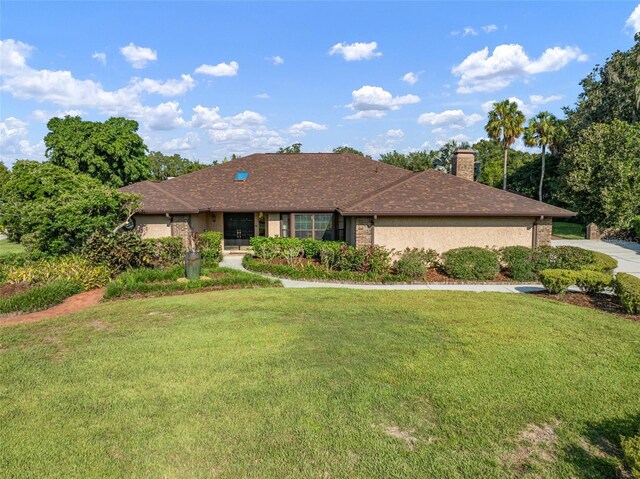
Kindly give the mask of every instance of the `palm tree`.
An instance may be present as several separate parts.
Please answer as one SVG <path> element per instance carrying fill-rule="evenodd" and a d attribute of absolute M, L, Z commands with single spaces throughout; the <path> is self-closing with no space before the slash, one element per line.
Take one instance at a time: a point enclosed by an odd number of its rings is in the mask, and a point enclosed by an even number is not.
<path fill-rule="evenodd" d="M 538 147 L 542 148 L 541 171 L 538 194 L 540 202 L 543 200 L 543 185 L 545 173 L 546 148 L 549 147 L 553 152 L 557 150 L 558 144 L 564 139 L 566 129 L 562 121 L 558 120 L 554 115 L 546 111 L 538 113 L 534 118 L 530 119 L 524 133 L 524 141 L 527 146 Z"/>
<path fill-rule="evenodd" d="M 525 116 L 518 108 L 517 103 L 507 100 L 494 103 L 493 108 L 488 114 L 488 121 L 484 128 L 491 139 L 499 143 L 502 147 L 504 152 L 503 171 L 503 189 L 506 190 L 507 182 L 507 170 L 508 152 L 510 147 L 523 132 L 523 124 L 525 120 Z"/>

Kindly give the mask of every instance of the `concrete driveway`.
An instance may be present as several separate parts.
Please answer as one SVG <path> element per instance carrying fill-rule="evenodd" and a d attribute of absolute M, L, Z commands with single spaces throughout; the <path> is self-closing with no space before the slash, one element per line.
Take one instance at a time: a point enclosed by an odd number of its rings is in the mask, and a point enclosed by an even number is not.
<path fill-rule="evenodd" d="M 552 246 L 575 246 L 604 253 L 614 258 L 618 261 L 619 266 L 615 272 L 625 272 L 640 277 L 640 244 L 630 242 L 607 240 L 603 241 L 583 240 L 552 240 Z"/>

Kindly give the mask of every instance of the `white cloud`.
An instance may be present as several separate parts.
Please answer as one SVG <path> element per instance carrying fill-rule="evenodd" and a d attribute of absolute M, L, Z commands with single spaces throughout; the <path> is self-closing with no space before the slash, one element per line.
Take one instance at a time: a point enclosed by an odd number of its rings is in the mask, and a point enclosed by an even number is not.
<path fill-rule="evenodd" d="M 150 48 L 137 46 L 131 42 L 129 45 L 119 48 L 126 61 L 134 68 L 139 69 L 146 67 L 147 63 L 157 60 L 157 52 Z"/>
<path fill-rule="evenodd" d="M 483 31 L 487 34 L 489 34 L 497 30 L 499 28 L 494 24 L 489 24 L 491 25 L 486 25 L 481 27 Z"/>
<path fill-rule="evenodd" d="M 363 43 L 359 42 L 348 44 L 344 42 L 335 45 L 328 51 L 329 55 L 341 54 L 346 61 L 370 60 L 383 54 L 377 51 L 377 42 L 375 42 Z"/>
<path fill-rule="evenodd" d="M 557 101 L 563 99 L 563 95 L 552 95 L 545 97 L 541 95 L 530 95 L 529 98 L 531 103 L 534 104 L 538 105 L 545 104 Z"/>
<path fill-rule="evenodd" d="M 399 139 L 404 138 L 405 134 L 404 133 L 401 129 L 391 129 L 386 132 L 387 137 Z"/>
<path fill-rule="evenodd" d="M 403 131 L 400 129 L 389 129 L 386 133 L 377 135 L 364 145 L 363 152 L 366 154 L 374 158 L 382 154 L 390 152 L 396 149 L 398 145 L 402 142 L 405 136 Z"/>
<path fill-rule="evenodd" d="M 84 111 L 76 109 L 60 110 L 52 112 L 40 109 L 37 109 L 32 112 L 31 117 L 37 121 L 46 122 L 55 117 L 62 118 L 66 116 L 81 116 L 86 115 Z"/>
<path fill-rule="evenodd" d="M 284 59 L 281 56 L 277 55 L 276 56 L 268 57 L 265 58 L 265 59 L 270 61 L 275 65 L 280 65 L 284 63 Z"/>
<path fill-rule="evenodd" d="M 261 99 L 269 99 L 270 97 L 270 95 L 266 93 L 262 93 L 255 95 L 256 98 Z"/>
<path fill-rule="evenodd" d="M 26 60 L 31 54 L 33 47 L 25 43 L 11 39 L 6 40 L 0 40 L 0 73 L 4 76 L 11 76 L 16 75 L 30 68 L 26 65 Z"/>
<path fill-rule="evenodd" d="M 531 115 L 537 110 L 537 105 L 533 101 L 532 104 L 527 104 L 522 100 L 517 97 L 512 96 L 508 98 L 509 101 L 517 104 L 518 108 L 523 114 L 527 115 Z M 481 106 L 484 112 L 488 112 L 492 109 L 494 104 L 498 100 L 490 100 L 485 102 Z"/>
<path fill-rule="evenodd" d="M 379 118 L 385 115 L 388 110 L 398 110 L 401 106 L 420 102 L 420 97 L 411 94 L 393 97 L 392 94 L 380 87 L 365 85 L 359 89 L 352 91 L 352 102 L 347 106 L 358 113 L 345 118 L 349 119 L 374 118 Z"/>
<path fill-rule="evenodd" d="M 28 134 L 28 126 L 26 122 L 14 117 L 9 117 L 0 123 L 0 160 L 9 164 L 13 163 L 17 159 L 44 159 L 44 142 L 42 141 L 32 145 L 26 138 Z"/>
<path fill-rule="evenodd" d="M 106 65 L 107 59 L 106 53 L 102 52 L 94 52 L 92 55 L 92 59 L 94 59 L 98 61 L 103 65 Z"/>
<path fill-rule="evenodd" d="M 562 68 L 572 61 L 584 61 L 588 58 L 578 47 L 556 47 L 547 49 L 537 60 L 531 60 L 527 55 L 522 46 L 517 44 L 504 44 L 496 47 L 490 56 L 488 48 L 472 53 L 458 65 L 452 68 L 452 73 L 460 78 L 457 91 L 461 93 L 468 93 L 499 90 L 508 86 L 516 79 L 526 77 L 527 75 L 545 72 L 556 71 Z"/>
<path fill-rule="evenodd" d="M 238 72 L 239 68 L 239 64 L 235 61 L 231 61 L 230 63 L 225 63 L 223 62 L 216 65 L 210 65 L 204 64 L 197 68 L 196 67 L 195 73 L 198 73 L 213 76 L 219 77 L 226 76 L 236 76 Z"/>
<path fill-rule="evenodd" d="M 288 130 L 289 133 L 295 136 L 305 136 L 305 131 L 309 130 L 313 130 L 318 131 L 327 130 L 327 125 L 321 124 L 314 122 L 305 120 L 290 126 Z"/>
<path fill-rule="evenodd" d="M 476 36 L 478 35 L 478 32 L 472 27 L 464 27 L 462 33 L 463 36 L 469 36 L 467 35 Z"/>
<path fill-rule="evenodd" d="M 631 14 L 628 18 L 625 23 L 625 28 L 629 30 L 631 33 L 640 32 L 640 3 Z"/>
<path fill-rule="evenodd" d="M 484 117 L 476 113 L 468 115 L 463 112 L 465 111 L 457 109 L 459 110 L 447 110 L 439 113 L 431 112 L 421 114 L 418 119 L 418 123 L 422 125 L 427 125 L 435 127 L 454 129 L 460 129 L 469 127 L 482 120 Z"/>
<path fill-rule="evenodd" d="M 419 73 L 409 72 L 401 77 L 402 81 L 403 81 L 411 85 L 414 85 L 418 80 Z"/>
<path fill-rule="evenodd" d="M 165 102 L 154 107 L 148 106 L 136 105 L 128 112 L 128 116 L 141 122 L 147 127 L 152 130 L 170 130 L 183 126 L 187 123 L 182 117 L 182 111 L 179 106 L 179 102 Z"/>
<path fill-rule="evenodd" d="M 184 137 L 180 137 L 169 140 L 162 143 L 162 149 L 166 151 L 186 151 L 194 149 L 199 143 L 200 139 L 196 132 L 188 132 Z"/>
<path fill-rule="evenodd" d="M 172 79 L 164 81 L 150 79 L 146 78 L 141 80 L 134 78 L 131 83 L 129 90 L 138 93 L 142 93 L 142 92 L 161 95 L 166 97 L 179 96 L 183 95 L 195 87 L 195 82 L 189 74 L 182 74 L 180 80 L 176 79 Z"/>

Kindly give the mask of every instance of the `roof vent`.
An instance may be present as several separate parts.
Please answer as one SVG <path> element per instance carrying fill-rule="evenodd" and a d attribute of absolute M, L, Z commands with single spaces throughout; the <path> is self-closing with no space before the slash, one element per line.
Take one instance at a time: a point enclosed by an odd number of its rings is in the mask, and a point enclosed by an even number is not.
<path fill-rule="evenodd" d="M 235 176 L 234 181 L 239 182 L 246 182 L 248 178 L 249 174 L 249 172 L 243 171 L 238 171 L 240 172 L 236 172 Z"/>

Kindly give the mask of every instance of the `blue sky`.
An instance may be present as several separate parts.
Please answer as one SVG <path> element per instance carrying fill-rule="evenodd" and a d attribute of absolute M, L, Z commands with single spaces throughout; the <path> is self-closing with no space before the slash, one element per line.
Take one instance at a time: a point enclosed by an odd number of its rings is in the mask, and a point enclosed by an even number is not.
<path fill-rule="evenodd" d="M 103 120 L 111 116 L 126 116 L 140 122 L 140 132 L 150 149 L 179 154 L 208 163 L 228 155 L 267 151 L 301 141 L 304 151 L 330 151 L 333 147 L 347 144 L 375 156 L 390 150 L 406 151 L 437 147 L 450 138 L 473 141 L 484 136 L 487 109 L 492 101 L 516 97 L 527 117 L 543 109 L 561 115 L 563 106 L 573 104 L 580 90 L 578 82 L 616 49 L 626 50 L 633 44 L 633 32 L 640 30 L 640 5 L 636 2 L 266 2 L 1 2 L 0 7 L 0 158 L 9 165 L 17 158 L 43 159 L 47 119 L 57 115 L 78 114 L 84 119 Z"/>

